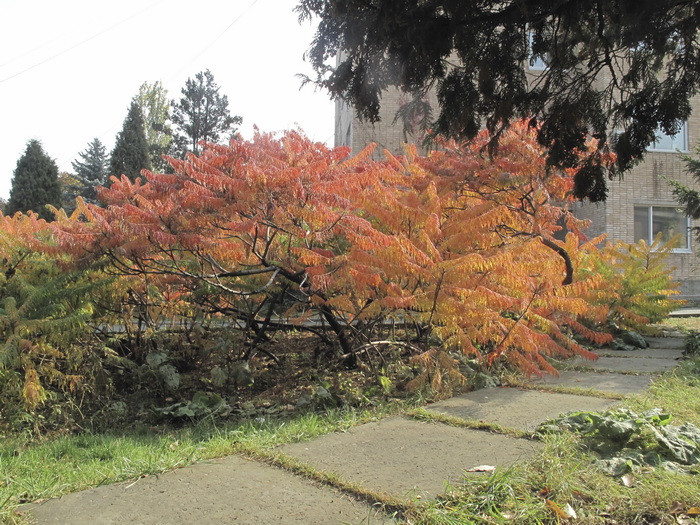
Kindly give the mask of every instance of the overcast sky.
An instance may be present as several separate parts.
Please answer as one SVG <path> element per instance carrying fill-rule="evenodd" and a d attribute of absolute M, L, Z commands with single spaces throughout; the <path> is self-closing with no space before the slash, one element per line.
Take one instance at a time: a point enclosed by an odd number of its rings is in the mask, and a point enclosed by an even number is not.
<path fill-rule="evenodd" d="M 333 145 L 333 105 L 326 94 L 308 86 L 301 89 L 297 73 L 312 73 L 303 56 L 313 37 L 313 26 L 307 22 L 300 25 L 294 12 L 296 0 L 0 0 L 0 197 L 9 197 L 12 174 L 30 139 L 38 139 L 62 171 L 72 171 L 71 164 L 96 136 L 110 151 L 120 130 L 131 100 L 143 82 L 162 81 L 171 99 L 178 98 L 186 79 L 208 68 L 228 100 L 231 113 L 243 117 L 242 133 L 245 138 L 251 137 L 254 124 L 264 131 L 277 131 L 300 126 L 311 139 Z"/>

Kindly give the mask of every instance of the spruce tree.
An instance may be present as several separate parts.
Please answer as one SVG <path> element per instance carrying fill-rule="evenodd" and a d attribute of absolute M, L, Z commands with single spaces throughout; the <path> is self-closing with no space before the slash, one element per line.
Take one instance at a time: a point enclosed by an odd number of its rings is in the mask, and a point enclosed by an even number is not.
<path fill-rule="evenodd" d="M 48 203 L 60 209 L 61 205 L 61 189 L 58 178 L 58 168 L 55 162 L 44 151 L 39 140 L 32 139 L 28 143 L 24 154 L 18 161 L 13 176 L 10 196 L 6 208 L 6 215 L 12 215 L 18 211 L 22 212 L 33 211 L 46 220 L 51 220 L 54 215 L 45 207 Z"/>
<path fill-rule="evenodd" d="M 82 196 L 86 202 L 94 204 L 97 202 L 96 187 L 106 183 L 108 171 L 107 167 L 108 163 L 105 147 L 97 137 L 88 146 L 84 152 L 79 153 L 81 160 L 76 160 L 72 162 L 72 166 L 75 171 L 75 177 L 81 185 L 78 194 Z"/>
<path fill-rule="evenodd" d="M 133 99 L 127 115 L 124 121 L 122 130 L 117 136 L 114 148 L 111 153 L 109 173 L 118 177 L 124 174 L 132 181 L 139 177 L 142 169 L 151 169 L 151 161 L 148 143 L 146 135 L 142 111 L 136 99 Z"/>

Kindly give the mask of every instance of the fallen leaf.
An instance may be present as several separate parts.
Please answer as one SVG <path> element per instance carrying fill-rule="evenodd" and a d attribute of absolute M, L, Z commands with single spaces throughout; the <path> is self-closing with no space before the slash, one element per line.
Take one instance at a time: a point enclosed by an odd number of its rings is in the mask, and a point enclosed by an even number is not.
<path fill-rule="evenodd" d="M 576 512 L 571 505 L 567 503 L 563 510 L 567 515 L 568 513 L 569 518 L 576 519 L 578 517 Z"/>
<path fill-rule="evenodd" d="M 694 506 L 687 510 L 686 512 L 689 516 L 694 517 L 700 516 L 700 507 L 696 507 Z"/>
<path fill-rule="evenodd" d="M 680 514 L 675 516 L 676 523 L 679 525 L 692 525 L 696 523 L 697 523 L 695 519 L 690 517 L 689 516 L 684 514 Z"/>
<path fill-rule="evenodd" d="M 546 503 L 555 514 L 560 518 L 565 519 L 569 519 L 576 518 L 576 514 L 573 508 L 569 504 L 563 509 L 557 504 L 553 500 L 545 499 Z"/>
<path fill-rule="evenodd" d="M 632 475 L 630 474 L 626 474 L 621 477 L 621 481 L 624 486 L 626 487 L 630 487 L 634 486 L 634 479 Z"/>
<path fill-rule="evenodd" d="M 577 500 L 583 502 L 589 502 L 593 501 L 593 497 L 583 492 L 577 490 L 573 490 L 572 492 L 572 496 Z"/>
<path fill-rule="evenodd" d="M 685 505 L 678 501 L 676 501 L 671 504 L 669 511 L 670 514 L 680 514 L 684 512 L 685 510 Z"/>
<path fill-rule="evenodd" d="M 486 465 L 479 465 L 466 470 L 466 472 L 491 472 L 496 470 L 496 466 Z"/>
<path fill-rule="evenodd" d="M 544 488 L 539 490 L 539 496 L 545 498 L 547 498 L 551 493 L 552 492 L 550 487 L 546 487 Z"/>

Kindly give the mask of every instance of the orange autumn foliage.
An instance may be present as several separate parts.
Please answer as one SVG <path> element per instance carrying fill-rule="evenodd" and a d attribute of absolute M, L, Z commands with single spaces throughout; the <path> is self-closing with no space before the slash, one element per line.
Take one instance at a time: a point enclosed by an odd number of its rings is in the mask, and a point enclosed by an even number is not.
<path fill-rule="evenodd" d="M 124 176 L 99 193 L 106 208 L 80 203 L 72 217 L 60 218 L 53 226 L 59 249 L 78 258 L 110 256 L 115 269 L 127 275 L 148 275 L 151 283 L 175 294 L 203 287 L 210 291 L 207 306 L 245 320 L 248 326 L 260 326 L 271 315 L 301 323 L 321 319 L 331 327 L 346 354 L 372 337 L 363 328 L 390 318 L 415 327 L 425 343 L 436 340 L 442 350 L 462 352 L 490 363 L 503 358 L 528 373 L 555 372 L 545 358 L 553 354 L 595 357 L 571 337 L 576 332 L 599 344 L 610 337 L 591 328 L 607 319 L 605 306 L 593 306 L 584 298 L 602 284 L 595 275 L 569 284 L 571 267 L 584 247 L 579 223 L 567 209 L 574 174 L 549 171 L 531 128 L 517 122 L 504 134 L 496 157 L 485 154 L 486 134 L 470 145 L 443 143 L 441 151 L 422 158 L 409 148 L 404 156 L 370 161 L 371 148 L 350 159 L 346 148 L 329 149 L 293 131 L 278 137 L 259 133 L 250 141 L 232 141 L 229 146 L 209 145 L 201 156 L 171 161 L 175 174 L 144 173 L 144 181 L 131 182 Z M 564 242 L 554 238 L 564 222 L 570 231 Z"/>

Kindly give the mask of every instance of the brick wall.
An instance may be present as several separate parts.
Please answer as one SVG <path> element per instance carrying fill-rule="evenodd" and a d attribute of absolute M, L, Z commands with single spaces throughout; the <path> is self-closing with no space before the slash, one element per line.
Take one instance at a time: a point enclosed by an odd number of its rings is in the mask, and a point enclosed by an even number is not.
<path fill-rule="evenodd" d="M 687 173 L 681 153 L 649 151 L 644 162 L 638 165 L 622 178 L 609 182 L 609 196 L 604 206 L 588 203 L 578 204 L 576 211 L 578 217 L 585 218 L 593 218 L 593 226 L 589 233 L 592 237 L 603 231 L 607 233 L 609 240 L 621 240 L 625 242 L 635 242 L 634 233 L 634 205 L 677 205 L 670 186 L 666 179 L 676 180 L 687 186 L 700 190 L 700 185 Z M 681 282 L 681 293 L 689 299 L 700 299 L 700 260 L 698 256 L 698 241 L 691 235 L 691 253 L 677 253 L 670 256 L 669 265 L 674 268 L 673 276 Z M 694 97 L 693 107 L 698 108 L 687 122 L 687 139 L 689 150 L 693 152 L 700 141 L 700 97 Z M 691 227 L 700 226 L 700 222 L 691 220 Z"/>

